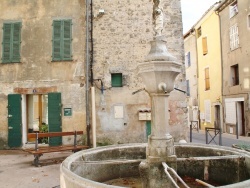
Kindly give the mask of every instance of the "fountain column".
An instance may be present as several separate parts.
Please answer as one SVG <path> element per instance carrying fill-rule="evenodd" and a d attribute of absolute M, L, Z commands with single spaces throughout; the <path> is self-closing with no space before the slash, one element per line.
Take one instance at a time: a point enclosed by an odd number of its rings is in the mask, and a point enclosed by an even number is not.
<path fill-rule="evenodd" d="M 174 146 L 174 141 L 168 130 L 169 126 L 169 113 L 168 100 L 170 93 L 173 89 L 176 76 L 181 72 L 181 64 L 177 62 L 177 59 L 168 52 L 166 45 L 166 38 L 162 36 L 163 24 L 163 11 L 160 0 L 154 0 L 153 13 L 153 21 L 155 34 L 153 40 L 151 43 L 151 49 L 144 62 L 138 65 L 139 74 L 144 82 L 146 91 L 149 93 L 151 100 L 151 104 L 152 132 L 148 139 L 148 144 L 146 154 L 146 160 L 140 163 L 140 172 L 144 188 L 154 188 L 169 187 L 167 188 L 175 187 L 172 181 L 166 176 L 161 162 L 166 162 L 171 167 L 175 169 L 177 168 L 176 158 Z"/>

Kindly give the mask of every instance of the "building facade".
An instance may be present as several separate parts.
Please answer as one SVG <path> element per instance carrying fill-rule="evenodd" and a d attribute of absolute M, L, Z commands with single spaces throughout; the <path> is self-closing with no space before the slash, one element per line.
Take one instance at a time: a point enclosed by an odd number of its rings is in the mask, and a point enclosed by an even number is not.
<path fill-rule="evenodd" d="M 220 37 L 219 16 L 214 12 L 215 8 L 219 5 L 216 3 L 208 9 L 197 23 L 193 27 L 196 33 L 197 60 L 198 88 L 198 101 L 200 113 L 199 112 L 200 126 L 201 129 L 205 129 L 206 127 L 215 128 L 221 128 L 223 132 L 223 118 L 222 95 L 221 89 L 222 87 L 221 62 L 220 41 Z"/>
<path fill-rule="evenodd" d="M 250 68 L 249 45 L 250 39 L 249 35 L 250 29 L 250 1 L 248 0 L 241 1 L 241 0 L 226 0 L 216 9 L 220 17 L 221 43 L 222 53 L 222 57 L 223 93 L 223 102 L 225 110 L 224 111 L 225 128 L 226 132 L 232 134 L 236 134 L 246 136 L 250 136 Z"/>
<path fill-rule="evenodd" d="M 93 145 L 91 133 L 95 132 L 97 145 L 101 145 L 123 143 L 146 142 L 151 129 L 150 118 L 150 103 L 148 94 L 143 90 L 144 86 L 137 74 L 137 63 L 144 61 L 144 57 L 148 54 L 153 34 L 151 19 L 153 3 L 146 0 L 134 1 L 96 1 L 74 0 L 70 1 L 64 0 L 39 0 L 35 1 L 17 0 L 12 1 L 4 0 L 0 2 L 0 23 L 4 29 L 0 31 L 0 53 L 1 60 L 0 67 L 0 148 L 22 147 L 33 141 L 27 139 L 28 132 L 41 131 L 42 127 L 48 125 L 48 132 L 83 130 L 87 137 L 77 139 Z M 164 33 L 168 40 L 168 51 L 177 58 L 179 62 L 183 63 L 183 55 L 182 26 L 179 0 L 163 1 L 165 17 Z M 186 134 L 183 130 L 187 127 L 186 114 L 185 94 L 177 91 L 172 92 L 170 100 L 170 132 L 177 140 L 186 138 Z M 182 73 L 176 80 L 176 87 L 185 90 L 185 77 Z M 66 144 L 74 140 L 69 139 L 59 140 L 52 144 Z"/>
<path fill-rule="evenodd" d="M 192 27 L 184 36 L 184 40 L 185 58 L 186 77 L 187 91 L 187 100 L 188 108 L 189 114 L 188 112 L 189 126 L 191 123 L 196 124 L 192 126 L 198 126 L 199 128 L 199 118 L 198 97 L 198 78 L 197 71 L 198 73 L 197 67 L 198 69 L 197 62 L 197 57 L 196 36 L 195 31 Z M 194 121 L 196 122 L 191 122 Z"/>

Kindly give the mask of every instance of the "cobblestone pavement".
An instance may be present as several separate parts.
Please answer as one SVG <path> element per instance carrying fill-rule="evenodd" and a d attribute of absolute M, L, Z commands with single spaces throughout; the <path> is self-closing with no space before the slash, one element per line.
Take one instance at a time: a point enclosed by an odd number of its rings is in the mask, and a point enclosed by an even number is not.
<path fill-rule="evenodd" d="M 44 154 L 41 158 L 41 167 L 36 167 L 32 165 L 34 157 L 30 154 L 26 152 L 19 150 L 0 150 L 0 183 L 1 181 L 0 187 L 3 188 L 59 188 L 60 180 L 60 165 L 63 160 L 68 156 L 72 154 L 71 152 L 60 152 Z"/>

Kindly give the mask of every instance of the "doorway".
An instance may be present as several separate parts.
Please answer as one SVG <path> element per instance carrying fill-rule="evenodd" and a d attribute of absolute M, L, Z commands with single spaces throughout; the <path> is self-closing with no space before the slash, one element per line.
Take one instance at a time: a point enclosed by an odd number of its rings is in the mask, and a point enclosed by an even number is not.
<path fill-rule="evenodd" d="M 40 94 L 38 95 L 26 95 L 27 111 L 27 133 L 43 132 L 47 132 L 48 130 L 48 95 L 44 95 Z M 31 139 L 29 139 L 28 142 L 33 141 L 35 141 Z"/>
<path fill-rule="evenodd" d="M 146 134 L 147 140 L 150 134 L 151 136 L 151 121 L 146 121 Z"/>
<path fill-rule="evenodd" d="M 220 121 L 221 121 L 220 114 L 221 113 L 220 110 L 220 106 L 219 105 L 215 105 L 215 115 L 214 128 L 221 128 Z"/>
<path fill-rule="evenodd" d="M 236 103 L 236 115 L 237 121 L 238 135 L 243 136 L 245 136 L 245 129 L 244 114 L 244 103 L 243 101 L 239 101 L 237 102 Z"/>

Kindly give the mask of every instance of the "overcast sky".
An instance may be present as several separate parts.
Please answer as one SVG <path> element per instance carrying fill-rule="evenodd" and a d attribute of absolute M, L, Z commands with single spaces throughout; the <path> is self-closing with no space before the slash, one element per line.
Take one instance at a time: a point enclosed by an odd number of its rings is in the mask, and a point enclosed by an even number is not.
<path fill-rule="evenodd" d="M 181 0 L 182 11 L 183 27 L 183 33 L 186 33 L 201 17 L 214 3 L 220 1 L 218 0 Z"/>

